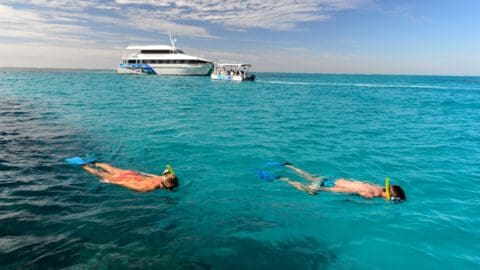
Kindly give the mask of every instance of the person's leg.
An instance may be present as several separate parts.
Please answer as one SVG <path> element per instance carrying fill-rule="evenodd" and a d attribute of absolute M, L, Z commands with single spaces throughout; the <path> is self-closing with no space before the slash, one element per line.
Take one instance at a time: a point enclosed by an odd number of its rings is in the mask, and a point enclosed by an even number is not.
<path fill-rule="evenodd" d="M 315 190 L 311 189 L 310 186 L 308 186 L 299 182 L 295 181 L 292 180 L 286 177 L 282 177 L 277 180 L 279 180 L 285 182 L 286 182 L 291 185 L 297 189 L 301 191 L 305 191 L 309 194 L 311 195 L 315 195 L 316 194 Z"/>
<path fill-rule="evenodd" d="M 87 165 L 83 165 L 82 168 L 86 170 L 88 172 L 94 175 L 98 176 L 102 178 L 107 179 L 111 178 L 112 174 L 111 173 L 98 170 L 95 169 Z"/>
<path fill-rule="evenodd" d="M 107 172 L 114 174 L 118 174 L 124 172 L 125 170 L 117 168 L 114 167 L 106 163 L 95 163 L 94 165 L 101 168 Z"/>
<path fill-rule="evenodd" d="M 324 179 L 324 177 L 320 176 L 315 176 L 301 169 L 296 167 L 289 163 L 288 163 L 284 166 L 292 170 L 297 174 L 302 177 L 310 181 L 320 181 Z"/>

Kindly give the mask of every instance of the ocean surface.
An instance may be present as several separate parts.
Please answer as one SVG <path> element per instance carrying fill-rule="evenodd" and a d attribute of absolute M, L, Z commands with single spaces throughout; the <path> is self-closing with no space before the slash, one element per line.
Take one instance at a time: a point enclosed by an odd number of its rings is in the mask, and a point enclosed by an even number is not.
<path fill-rule="evenodd" d="M 214 269 L 480 269 L 480 77 L 344 75 L 257 73 L 257 81 L 240 83 L 212 81 L 207 77 L 117 76 L 110 71 L 0 70 L 0 269 Z M 310 196 L 282 182 L 265 182 L 251 173 L 255 167 L 303 181 L 283 167 L 271 168 L 264 164 L 268 161 L 287 161 L 314 174 L 363 180 L 382 185 L 386 176 L 405 189 L 408 199 L 405 203 L 392 204 L 380 199 L 367 200 L 356 196 L 327 193 Z M 101 182 L 78 167 L 65 164 L 63 158 L 88 154 L 119 167 L 161 174 L 167 162 L 174 167 L 180 179 L 180 187 L 174 191 L 159 190 L 148 193 L 140 193 Z"/>

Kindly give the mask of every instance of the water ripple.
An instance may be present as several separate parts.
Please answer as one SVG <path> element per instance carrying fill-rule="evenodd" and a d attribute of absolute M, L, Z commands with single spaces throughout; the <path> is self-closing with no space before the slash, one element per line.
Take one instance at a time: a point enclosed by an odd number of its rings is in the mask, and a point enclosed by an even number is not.
<path fill-rule="evenodd" d="M 379 269 L 430 268 L 434 265 L 447 268 L 477 269 L 480 263 L 476 250 L 480 250 L 478 210 L 480 203 L 476 187 L 480 174 L 480 113 L 480 79 L 472 77 L 259 74 L 259 82 L 239 84 L 212 82 L 207 78 L 113 76 L 110 72 L 38 72 L 7 72 L 0 75 L 0 267 L 10 269 L 89 269 L 93 268 L 184 269 Z M 387 204 L 382 200 L 365 200 L 359 197 L 325 193 L 310 197 L 281 182 L 266 182 L 256 179 L 250 170 L 263 166 L 267 160 L 290 161 L 316 174 L 361 179 L 381 184 L 386 175 L 406 189 L 408 201 L 402 204 Z M 161 174 L 166 163 L 172 163 L 179 175 L 182 186 L 174 192 L 161 191 L 143 194 L 103 183 L 79 169 L 62 163 L 64 157 L 91 153 L 118 166 Z M 281 168 L 264 168 L 298 180 L 298 176 Z"/>

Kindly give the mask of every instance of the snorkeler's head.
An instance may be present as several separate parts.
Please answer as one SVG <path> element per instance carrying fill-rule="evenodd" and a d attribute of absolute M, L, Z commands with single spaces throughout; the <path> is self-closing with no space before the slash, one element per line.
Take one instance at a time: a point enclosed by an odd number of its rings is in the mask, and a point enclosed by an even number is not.
<path fill-rule="evenodd" d="M 390 188 L 390 192 L 391 200 L 394 201 L 402 201 L 406 200 L 406 196 L 404 191 L 400 186 L 396 185 L 391 185 Z"/>
<path fill-rule="evenodd" d="M 164 174 L 164 178 L 165 177 L 163 181 L 162 180 L 163 186 L 167 189 L 172 189 L 178 186 L 179 185 L 177 176 L 173 174 L 169 173 Z"/>

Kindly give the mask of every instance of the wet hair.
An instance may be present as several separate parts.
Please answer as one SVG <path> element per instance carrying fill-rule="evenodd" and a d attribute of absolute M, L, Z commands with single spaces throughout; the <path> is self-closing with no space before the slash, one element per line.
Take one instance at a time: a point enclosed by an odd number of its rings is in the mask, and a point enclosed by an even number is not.
<path fill-rule="evenodd" d="M 396 185 L 392 185 L 390 188 L 391 197 L 392 196 L 394 196 L 398 198 L 403 201 L 406 200 L 406 196 L 404 191 L 400 186 Z"/>
<path fill-rule="evenodd" d="M 179 185 L 178 180 L 178 179 L 175 175 L 168 173 L 170 174 L 166 174 L 165 177 L 164 183 L 166 186 L 165 188 L 169 189 L 169 190 L 174 188 L 178 186 Z"/>

